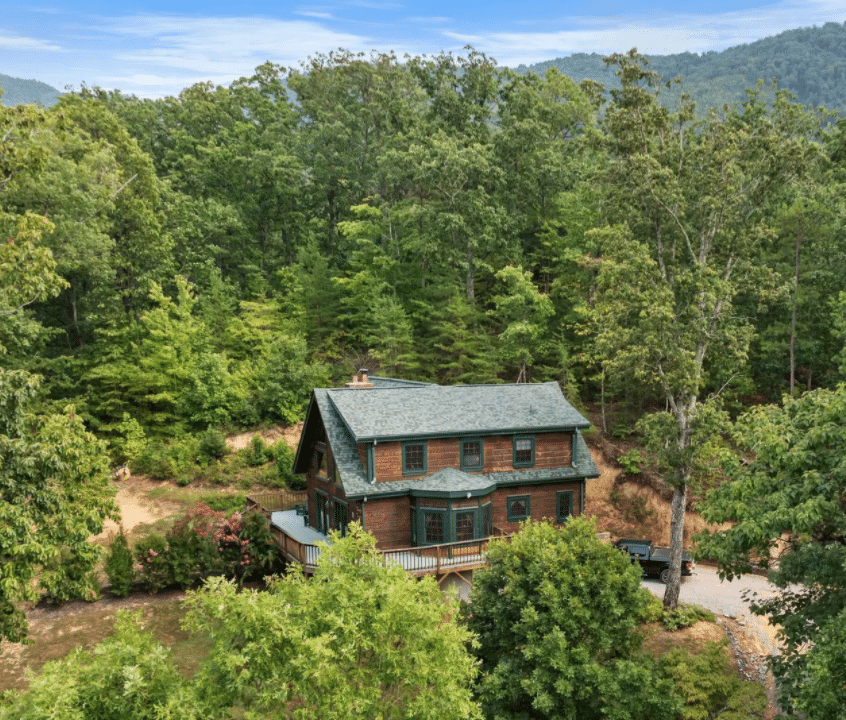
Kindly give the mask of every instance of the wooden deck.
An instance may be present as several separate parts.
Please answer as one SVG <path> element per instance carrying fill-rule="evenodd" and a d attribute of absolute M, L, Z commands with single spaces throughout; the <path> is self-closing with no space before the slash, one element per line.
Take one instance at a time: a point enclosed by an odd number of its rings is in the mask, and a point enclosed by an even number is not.
<path fill-rule="evenodd" d="M 471 570 L 484 566 L 486 562 L 485 553 L 491 538 L 424 546 L 381 550 L 386 562 L 396 563 L 415 576 L 432 575 L 439 576 Z M 326 536 L 305 525 L 303 518 L 294 511 L 278 511 L 271 514 L 271 529 L 277 544 L 287 561 L 301 564 L 306 573 L 314 573 L 320 553 L 316 541 L 329 541 Z"/>
<path fill-rule="evenodd" d="M 306 493 L 302 491 L 249 496 L 247 508 L 263 512 L 270 522 L 270 529 L 281 552 L 288 562 L 300 563 L 306 573 L 314 573 L 321 549 L 315 544 L 319 541 L 328 542 L 328 538 L 305 524 L 304 516 L 293 508 L 304 505 Z M 386 562 L 397 563 L 414 576 L 433 575 L 441 579 L 449 575 L 475 570 L 486 564 L 485 554 L 490 540 L 496 538 L 511 538 L 495 527 L 496 536 L 487 538 L 425 546 L 381 550 Z"/>

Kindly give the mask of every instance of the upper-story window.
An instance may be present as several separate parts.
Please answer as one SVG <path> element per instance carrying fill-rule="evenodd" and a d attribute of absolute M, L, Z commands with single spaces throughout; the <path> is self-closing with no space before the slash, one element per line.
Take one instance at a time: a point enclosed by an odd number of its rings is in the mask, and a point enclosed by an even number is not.
<path fill-rule="evenodd" d="M 423 442 L 406 442 L 402 444 L 402 465 L 403 475 L 418 475 L 425 474 L 427 470 L 427 444 L 424 440 Z"/>
<path fill-rule="evenodd" d="M 513 440 L 513 467 L 532 467 L 535 463 L 535 440 L 534 436 L 515 436 Z"/>
<path fill-rule="evenodd" d="M 483 459 L 483 443 L 481 439 L 466 439 L 461 441 L 461 460 L 460 464 L 462 470 L 482 470 L 484 462 Z"/>
<path fill-rule="evenodd" d="M 326 476 L 327 472 L 326 444 L 323 442 L 316 442 L 314 448 L 312 459 L 313 470 L 315 475 Z"/>

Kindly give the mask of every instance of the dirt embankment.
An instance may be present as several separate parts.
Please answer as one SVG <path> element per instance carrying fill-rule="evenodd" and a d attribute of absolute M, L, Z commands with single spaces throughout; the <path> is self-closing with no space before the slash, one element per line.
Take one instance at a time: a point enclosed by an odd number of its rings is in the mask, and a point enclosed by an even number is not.
<path fill-rule="evenodd" d="M 266 444 L 272 444 L 276 442 L 280 439 L 284 439 L 289 446 L 294 450 L 297 448 L 304 423 L 301 422 L 293 426 L 287 427 L 275 426 L 265 429 L 232 435 L 226 438 L 226 443 L 229 448 L 234 451 L 240 450 L 246 448 L 250 443 L 255 435 L 258 434 Z"/>
<path fill-rule="evenodd" d="M 588 480 L 586 486 L 585 510 L 587 515 L 596 518 L 600 530 L 610 532 L 613 537 L 645 537 L 653 540 L 660 545 L 669 545 L 671 518 L 671 492 L 666 489 L 656 473 L 645 472 L 630 476 L 625 475 L 616 458 L 633 447 L 630 443 L 616 443 L 597 436 L 587 438 L 595 461 L 600 471 L 600 478 Z M 684 534 L 686 547 L 690 547 L 694 535 L 705 529 L 715 530 L 724 529 L 729 525 L 708 525 L 695 510 L 695 498 L 688 503 Z"/>

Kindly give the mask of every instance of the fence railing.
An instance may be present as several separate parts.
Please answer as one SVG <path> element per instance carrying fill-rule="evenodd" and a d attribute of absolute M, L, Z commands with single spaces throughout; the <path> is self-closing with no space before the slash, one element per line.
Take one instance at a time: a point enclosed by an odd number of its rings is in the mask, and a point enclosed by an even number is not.
<path fill-rule="evenodd" d="M 320 552 L 319 548 L 313 544 L 303 543 L 294 539 L 275 526 L 271 526 L 271 531 L 276 540 L 277 545 L 283 553 L 289 560 L 293 560 L 300 563 L 306 571 L 311 572 L 315 569 Z"/>
<path fill-rule="evenodd" d="M 386 561 L 401 565 L 405 570 L 413 574 L 440 574 L 453 570 L 479 567 L 485 564 L 485 553 L 491 539 L 510 540 L 511 534 L 490 538 L 485 538 L 426 546 L 381 550 Z M 297 541 L 279 528 L 274 526 L 272 531 L 281 550 L 289 559 L 300 563 L 308 573 L 315 569 L 320 552 L 318 546 Z"/>
<path fill-rule="evenodd" d="M 247 510 L 259 510 L 265 513 L 295 509 L 295 505 L 302 505 L 306 503 L 307 497 L 307 492 L 304 490 L 300 491 L 283 491 L 272 493 L 257 494 L 247 496 Z"/>

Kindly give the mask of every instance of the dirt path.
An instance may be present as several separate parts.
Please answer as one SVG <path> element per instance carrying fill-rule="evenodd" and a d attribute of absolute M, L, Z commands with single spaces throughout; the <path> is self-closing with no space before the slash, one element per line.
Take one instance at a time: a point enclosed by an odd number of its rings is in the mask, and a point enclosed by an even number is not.
<path fill-rule="evenodd" d="M 116 500 L 121 512 L 121 523 L 126 534 L 130 535 L 178 512 L 183 506 L 178 503 L 162 499 L 154 499 L 150 498 L 150 492 L 163 487 L 164 483 L 149 480 L 139 476 L 135 476 L 119 481 L 113 481 L 118 488 Z M 111 520 L 105 520 L 103 532 L 92 538 L 95 542 L 107 540 L 110 535 L 117 532 L 119 528 L 118 523 Z"/>

